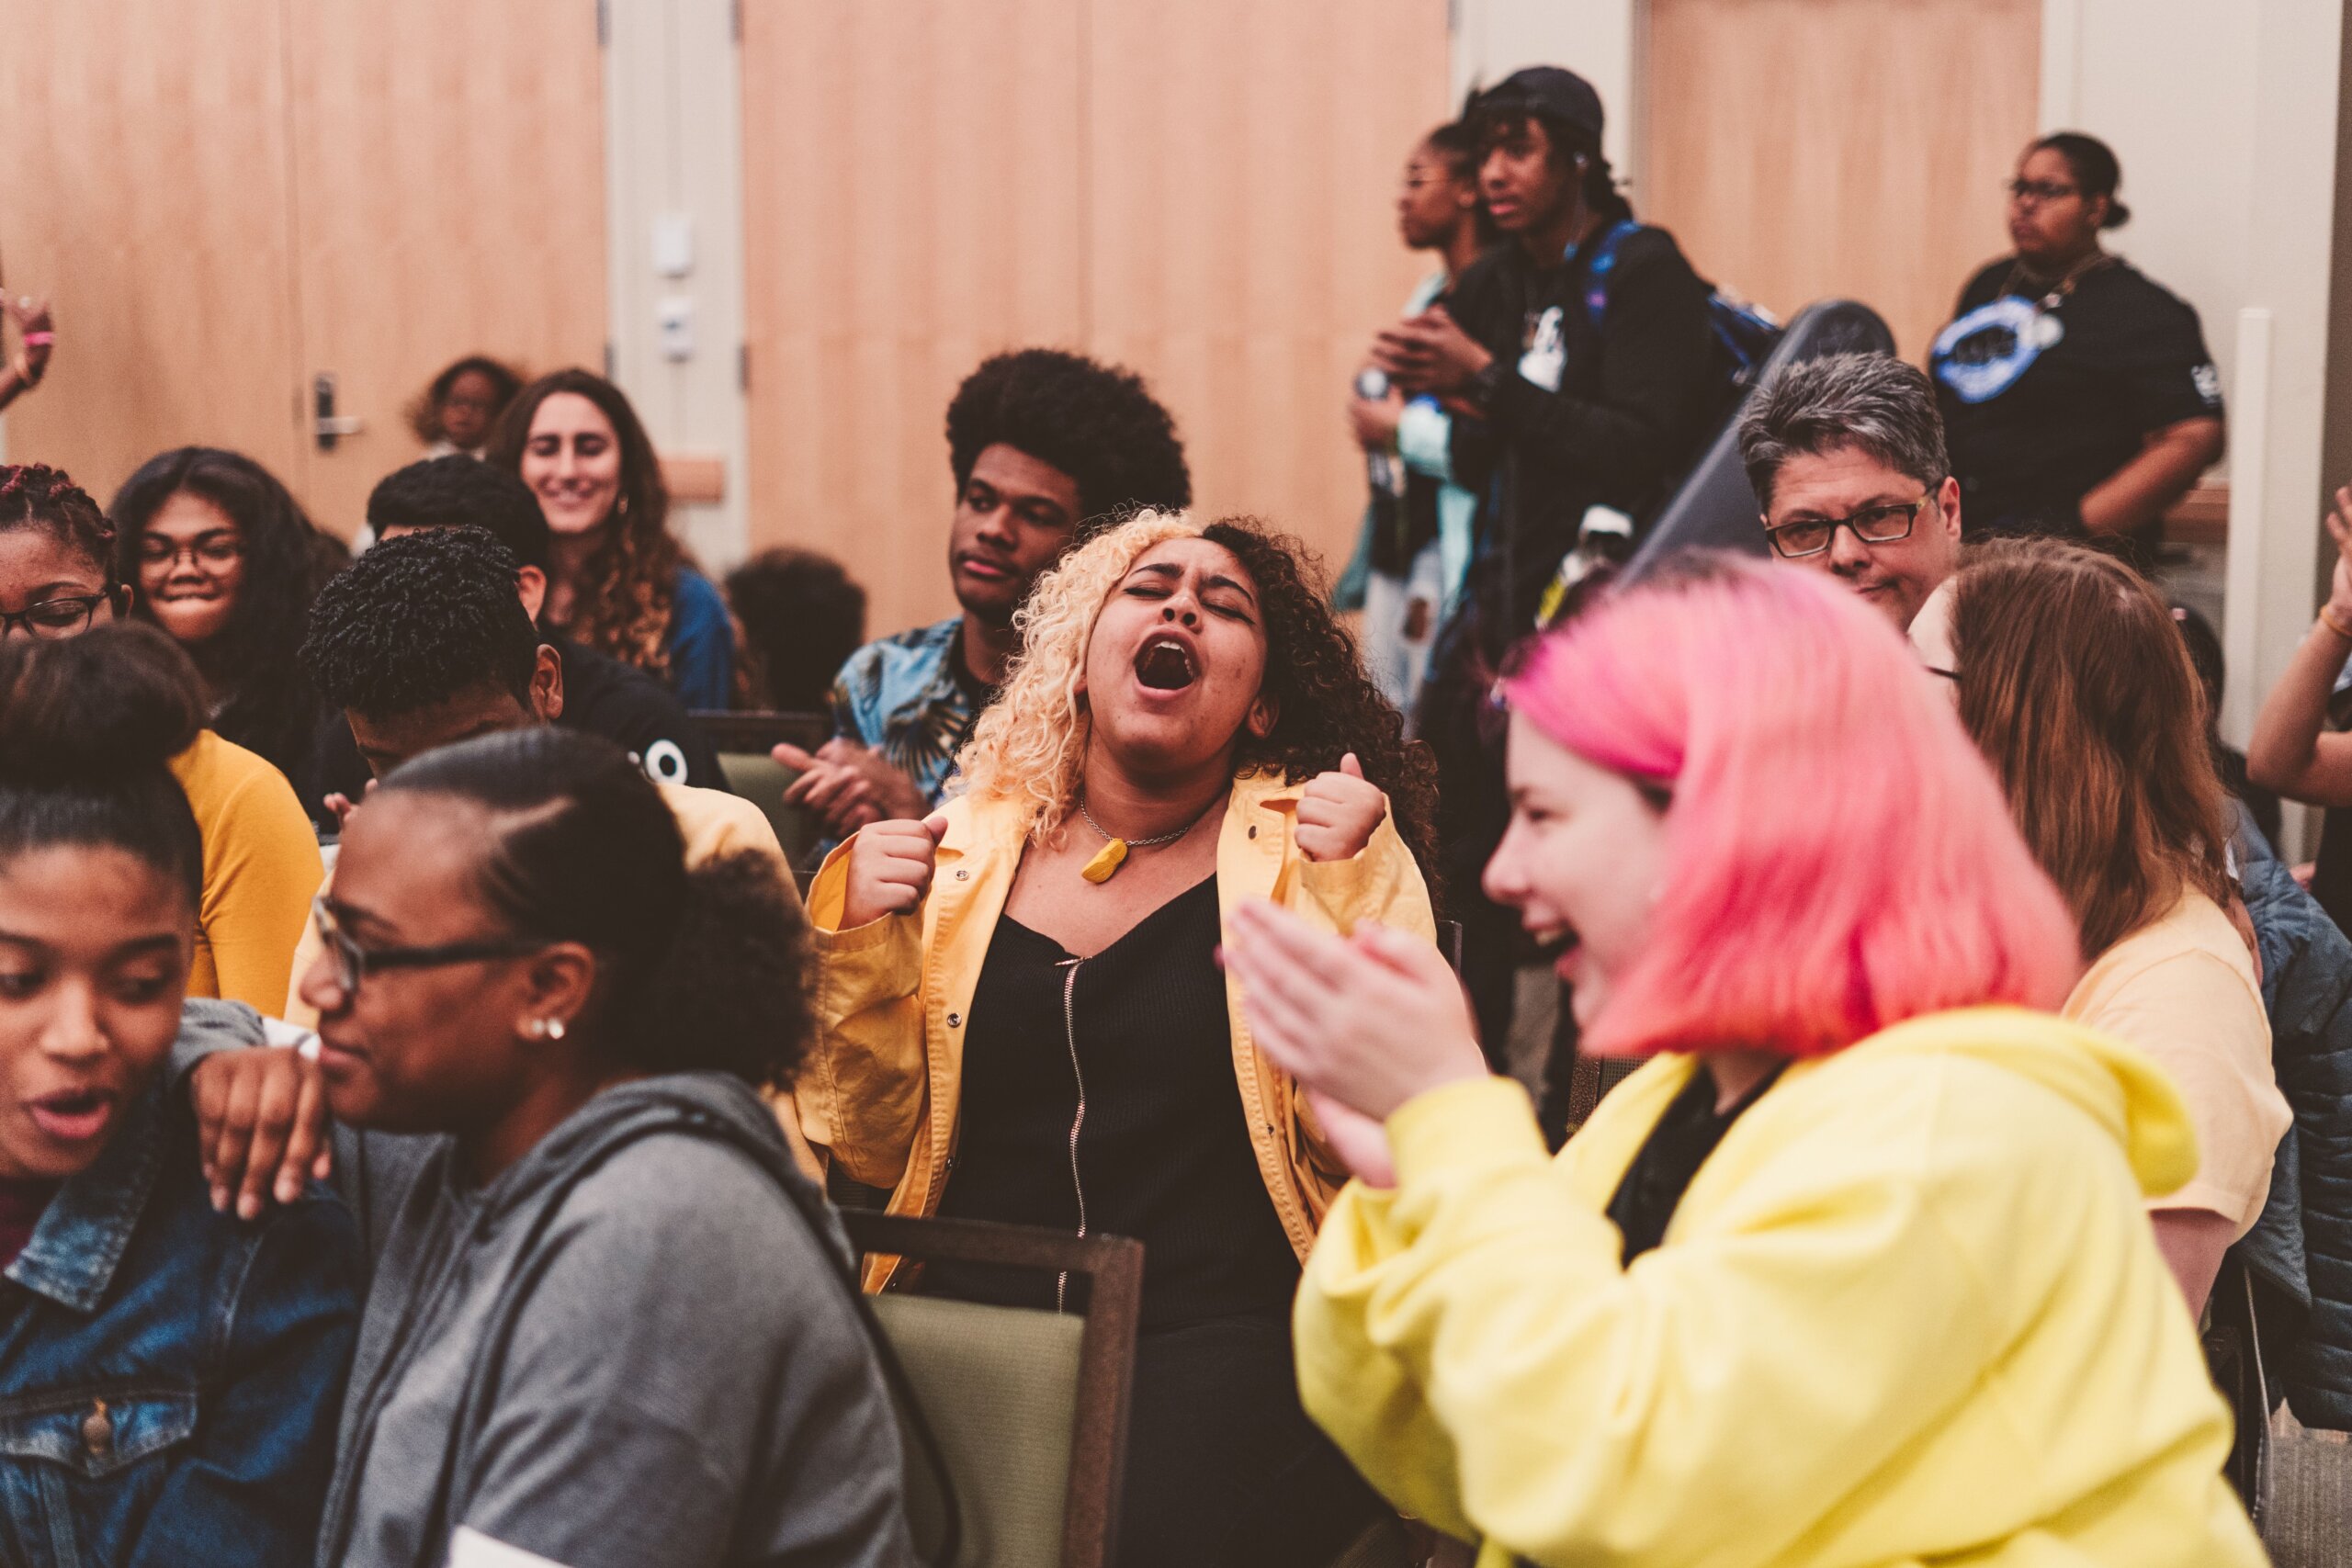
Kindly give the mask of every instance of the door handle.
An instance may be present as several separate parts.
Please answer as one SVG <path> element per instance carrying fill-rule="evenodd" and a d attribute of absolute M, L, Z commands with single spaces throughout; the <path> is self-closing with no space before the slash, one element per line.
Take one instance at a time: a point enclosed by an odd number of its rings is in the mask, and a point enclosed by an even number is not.
<path fill-rule="evenodd" d="M 313 434 L 318 450 L 324 452 L 333 452 L 341 437 L 357 434 L 365 428 L 364 420 L 356 416 L 336 415 L 337 381 L 334 372 L 321 372 L 314 377 L 312 391 L 313 412 Z"/>

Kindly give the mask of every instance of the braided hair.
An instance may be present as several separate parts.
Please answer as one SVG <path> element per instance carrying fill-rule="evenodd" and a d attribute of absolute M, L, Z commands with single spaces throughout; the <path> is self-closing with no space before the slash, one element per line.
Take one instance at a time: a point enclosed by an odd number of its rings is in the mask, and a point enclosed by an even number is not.
<path fill-rule="evenodd" d="M 62 470 L 41 464 L 0 465 L 0 533 L 25 527 L 41 527 L 72 547 L 103 573 L 109 570 L 116 531 L 96 501 Z"/>

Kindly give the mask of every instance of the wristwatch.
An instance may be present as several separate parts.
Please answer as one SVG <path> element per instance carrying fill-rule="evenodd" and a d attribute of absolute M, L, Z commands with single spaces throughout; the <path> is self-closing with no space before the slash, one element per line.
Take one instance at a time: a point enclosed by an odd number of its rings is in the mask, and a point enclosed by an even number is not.
<path fill-rule="evenodd" d="M 1505 376 L 1510 373 L 1510 367 L 1498 356 L 1474 375 L 1464 385 L 1459 395 L 1473 407 L 1484 412 L 1491 406 Z"/>

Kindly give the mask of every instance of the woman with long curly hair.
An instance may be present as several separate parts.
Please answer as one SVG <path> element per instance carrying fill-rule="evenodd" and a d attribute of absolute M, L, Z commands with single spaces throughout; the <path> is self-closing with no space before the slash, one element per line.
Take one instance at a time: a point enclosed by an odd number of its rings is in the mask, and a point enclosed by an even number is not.
<path fill-rule="evenodd" d="M 690 709 L 729 707 L 733 685 L 733 629 L 723 598 L 667 527 L 668 493 L 652 444 L 624 393 L 609 379 L 572 367 L 542 377 L 514 397 L 492 438 L 485 458 L 520 476 L 538 498 L 551 533 L 551 561 L 542 621 L 548 629 L 664 680 Z"/>
<path fill-rule="evenodd" d="M 317 529 L 285 486 L 256 461 L 232 450 L 187 446 L 152 457 L 124 482 L 108 509 L 115 531 L 116 574 L 131 587 L 130 615 L 158 626 L 190 653 L 207 686 L 212 731 L 267 760 L 288 776 L 307 807 L 313 804 L 311 753 L 322 713 L 297 654 L 316 591 L 350 558 L 342 545 Z"/>
<path fill-rule="evenodd" d="M 1286 1324 L 1303 1258 L 1343 1175 L 1294 1085 L 1260 1054 L 1218 965 L 1225 918 L 1246 899 L 1274 897 L 1325 931 L 1377 923 L 1427 945 L 1434 919 L 1423 874 L 1433 807 L 1431 772 L 1368 680 L 1294 542 L 1250 521 L 1145 512 L 1081 546 L 1039 582 L 1017 619 L 1023 653 L 959 758 L 965 791 L 931 818 L 866 826 L 827 859 L 808 898 L 822 964 L 817 1056 L 797 1089 L 804 1130 L 855 1181 L 891 1189 L 890 1209 L 1137 1236 L 1148 1249 L 1119 1558 L 1128 1567 L 1324 1562 L 1377 1514 L 1378 1502 L 1304 1416 L 1296 1399 Z M 966 1296 L 1055 1309 L 1062 1292 L 1050 1278 L 1023 1285 L 933 1265 L 922 1283 Z"/>

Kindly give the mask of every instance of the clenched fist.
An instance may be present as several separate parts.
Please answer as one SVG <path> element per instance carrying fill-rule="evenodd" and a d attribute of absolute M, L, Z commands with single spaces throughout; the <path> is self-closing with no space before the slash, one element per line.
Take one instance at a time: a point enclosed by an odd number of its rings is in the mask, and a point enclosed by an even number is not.
<path fill-rule="evenodd" d="M 1363 851 L 1386 812 L 1386 798 L 1381 790 L 1365 779 L 1355 753 L 1345 754 L 1338 770 L 1317 774 L 1304 790 L 1295 811 L 1295 842 L 1308 861 L 1328 862 L 1350 859 Z"/>
<path fill-rule="evenodd" d="M 882 820 L 859 829 L 849 849 L 842 930 L 854 929 L 887 915 L 914 912 L 919 908 L 933 876 L 936 849 L 947 825 L 944 813 L 920 819 Z"/>

